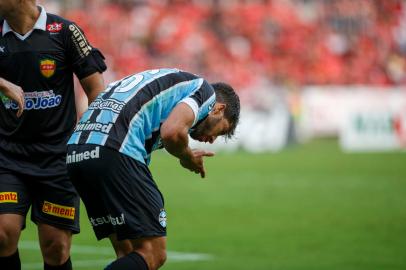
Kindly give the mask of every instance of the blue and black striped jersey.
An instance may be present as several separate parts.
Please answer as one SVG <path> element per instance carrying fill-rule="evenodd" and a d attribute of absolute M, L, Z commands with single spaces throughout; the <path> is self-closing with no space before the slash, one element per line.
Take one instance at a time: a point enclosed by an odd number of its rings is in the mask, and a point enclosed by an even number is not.
<path fill-rule="evenodd" d="M 114 149 L 139 161 L 148 165 L 150 161 L 150 156 L 152 151 L 162 147 L 160 136 L 160 128 L 162 124 L 168 117 L 173 109 L 181 102 L 188 104 L 192 109 L 195 115 L 195 120 L 192 127 L 207 117 L 215 102 L 215 92 L 211 85 L 201 77 L 176 69 L 159 69 L 146 71 L 133 75 L 112 83 L 105 89 L 89 107 L 80 120 L 71 137 L 68 144 L 92 144 L 105 146 Z"/>

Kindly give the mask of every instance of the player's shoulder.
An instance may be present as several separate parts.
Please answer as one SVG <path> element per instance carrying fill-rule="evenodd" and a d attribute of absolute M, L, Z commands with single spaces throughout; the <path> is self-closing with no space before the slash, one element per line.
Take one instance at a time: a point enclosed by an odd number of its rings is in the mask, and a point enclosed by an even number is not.
<path fill-rule="evenodd" d="M 75 22 L 55 14 L 49 13 L 47 13 L 47 17 L 46 30 L 51 33 L 65 33 L 72 32 L 78 29 L 78 27 Z"/>
<path fill-rule="evenodd" d="M 46 29 L 48 32 L 55 33 L 59 32 L 67 28 L 72 22 L 58 15 L 50 13 L 47 13 L 47 18 Z"/>

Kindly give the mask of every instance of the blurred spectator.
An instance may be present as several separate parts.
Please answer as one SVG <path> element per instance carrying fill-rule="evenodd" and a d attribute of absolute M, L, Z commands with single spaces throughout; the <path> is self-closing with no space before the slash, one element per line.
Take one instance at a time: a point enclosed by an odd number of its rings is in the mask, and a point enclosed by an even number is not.
<path fill-rule="evenodd" d="M 174 66 L 196 72 L 214 81 L 220 80 L 231 81 L 237 88 L 242 89 L 263 83 L 264 78 L 272 85 L 347 84 L 395 85 L 406 83 L 406 3 L 401 0 L 376 0 L 364 1 L 342 0 L 205 0 L 172 0 L 160 1 L 125 0 L 117 1 L 87 0 L 81 2 L 83 7 L 67 10 L 65 16 L 79 23 L 96 46 L 101 48 L 107 58 L 109 65 L 110 77 L 115 79 L 141 70 L 163 66 Z"/>

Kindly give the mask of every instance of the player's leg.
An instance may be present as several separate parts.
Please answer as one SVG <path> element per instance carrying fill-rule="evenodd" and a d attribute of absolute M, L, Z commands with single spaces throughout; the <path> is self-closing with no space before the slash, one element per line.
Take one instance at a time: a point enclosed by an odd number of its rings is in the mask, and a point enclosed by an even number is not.
<path fill-rule="evenodd" d="M 109 165 L 104 166 L 112 166 L 114 173 L 109 174 L 105 173 L 103 178 L 101 190 L 104 194 L 104 202 L 112 218 L 112 224 L 116 235 L 109 238 L 112 242 L 113 246 L 118 246 L 122 240 L 127 240 L 131 241 L 133 250 L 125 256 L 118 259 L 112 263 L 105 269 L 109 270 L 144 269 L 154 270 L 162 266 L 166 259 L 166 213 L 164 209 L 164 203 L 162 195 L 157 187 L 147 166 L 126 156 L 116 153 L 111 153 Z"/>
<path fill-rule="evenodd" d="M 20 215 L 16 214 L 0 214 L 0 265 L 6 269 L 15 270 L 21 269 L 21 264 L 18 249 L 18 242 L 24 222 L 24 217 Z"/>
<path fill-rule="evenodd" d="M 70 258 L 70 251 L 72 236 L 72 232 L 69 230 L 64 230 L 47 224 L 39 223 L 38 226 L 38 232 L 40 247 L 44 262 L 44 269 L 72 269 Z M 56 265 L 59 268 L 55 268 Z"/>
<path fill-rule="evenodd" d="M 62 174 L 58 176 L 37 177 L 34 185 L 30 187 L 33 191 L 33 200 L 31 218 L 38 226 L 38 233 L 41 251 L 44 262 L 44 269 L 65 270 L 72 270 L 72 265 L 70 259 L 70 250 L 72 237 L 72 233 L 79 233 L 79 197 L 71 182 L 66 175 Z"/>
<path fill-rule="evenodd" d="M 130 240 L 120 240 L 122 241 L 117 240 L 117 236 L 115 233 L 108 236 L 112 245 L 115 251 L 117 258 L 120 258 L 130 253 L 134 250 L 133 246 Z"/>
<path fill-rule="evenodd" d="M 108 167 L 108 164 L 111 162 L 108 156 L 104 158 L 104 148 L 100 149 L 101 156 L 99 160 L 95 160 L 91 159 L 78 162 L 72 162 L 68 164 L 68 173 L 73 184 L 80 196 L 85 206 L 90 223 L 98 240 L 109 237 L 117 257 L 118 259 L 128 254 L 133 251 L 132 243 L 128 240 L 117 240 L 110 217 L 112 217 L 104 203 L 105 203 L 103 183 L 105 177 L 116 172 L 114 169 L 107 169 L 107 171 L 102 171 Z M 86 151 L 93 151 L 95 146 L 79 145 L 68 146 L 68 153 L 73 155 L 73 153 L 82 153 Z"/>
<path fill-rule="evenodd" d="M 97 161 L 90 159 L 77 162 L 71 162 L 67 164 L 68 172 L 69 177 L 83 202 L 85 206 L 88 217 L 97 239 L 100 240 L 108 237 L 110 238 L 117 257 L 121 257 L 132 251 L 132 244 L 128 241 L 118 241 L 115 235 L 111 222 L 109 213 L 104 204 L 103 194 L 101 191 L 101 175 L 104 175 L 103 169 L 106 167 Z M 82 153 L 85 151 L 93 151 L 95 146 L 79 145 L 68 145 L 68 154 L 73 155 L 76 153 Z M 105 163 L 109 163 L 108 159 Z M 113 169 L 110 173 L 114 173 Z"/>
<path fill-rule="evenodd" d="M 25 217 L 30 205 L 30 197 L 27 188 L 21 178 L 21 176 L 14 173 L 2 170 L 0 173 L 0 264 L 2 269 L 17 270 L 21 269 L 21 264 L 18 249 L 18 243 L 21 232 L 25 225 Z"/>
<path fill-rule="evenodd" d="M 138 269 L 149 270 L 146 260 L 153 266 L 163 263 L 165 253 L 161 251 L 165 248 L 166 224 L 166 217 L 162 195 L 159 191 L 146 165 L 140 163 L 131 158 L 121 154 L 116 151 L 100 146 L 98 157 L 68 164 L 68 172 L 86 207 L 90 222 L 98 240 L 109 237 L 119 258 L 105 269 L 133 270 Z M 80 153 L 86 151 L 93 151 L 96 146 L 68 146 L 68 153 Z M 132 239 L 144 239 L 140 242 L 134 240 L 132 244 L 138 245 L 132 247 L 132 252 L 128 253 L 128 246 L 126 241 Z M 156 259 L 149 255 L 155 248 L 160 255 Z M 136 251 L 145 252 L 146 259 L 141 254 Z"/>
<path fill-rule="evenodd" d="M 166 260 L 166 237 L 147 237 L 145 238 L 131 240 L 134 250 L 125 256 L 118 259 L 105 268 L 107 270 L 131 270 L 129 269 L 138 270 L 154 270 L 158 269 L 163 265 Z"/>
<path fill-rule="evenodd" d="M 134 247 L 134 251 L 142 255 L 146 261 L 148 266 L 150 270 L 155 270 L 162 266 L 165 262 L 167 257 L 166 252 L 166 237 L 146 237 L 148 238 L 137 239 L 131 240 Z"/>
<path fill-rule="evenodd" d="M 21 233 L 21 229 L 23 225 L 24 221 L 24 217 L 20 215 L 16 214 L 0 214 L 0 257 L 5 257 L 14 254 L 17 248 L 19 238 Z"/>

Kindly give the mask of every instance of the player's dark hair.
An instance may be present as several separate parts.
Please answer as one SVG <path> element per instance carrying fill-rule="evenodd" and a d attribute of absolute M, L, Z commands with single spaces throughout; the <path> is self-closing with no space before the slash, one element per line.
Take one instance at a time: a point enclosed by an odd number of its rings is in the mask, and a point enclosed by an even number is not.
<path fill-rule="evenodd" d="M 231 86 L 225 83 L 221 82 L 213 83 L 211 85 L 214 89 L 216 96 L 216 101 L 226 104 L 226 107 L 224 113 L 225 117 L 228 121 L 231 126 L 229 132 L 225 136 L 230 139 L 234 134 L 234 133 L 239 121 L 240 109 L 240 101 L 238 96 L 234 90 Z"/>

